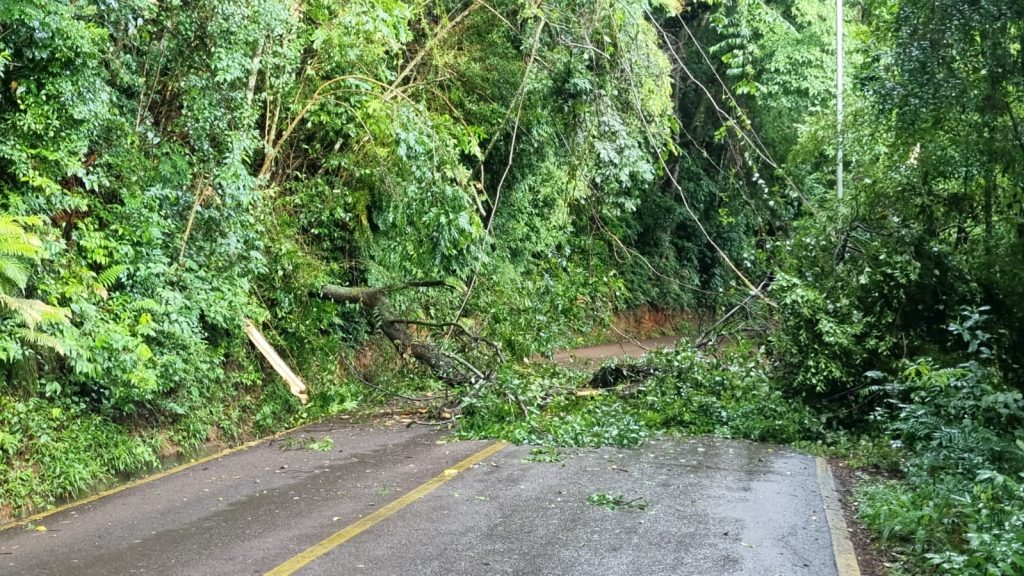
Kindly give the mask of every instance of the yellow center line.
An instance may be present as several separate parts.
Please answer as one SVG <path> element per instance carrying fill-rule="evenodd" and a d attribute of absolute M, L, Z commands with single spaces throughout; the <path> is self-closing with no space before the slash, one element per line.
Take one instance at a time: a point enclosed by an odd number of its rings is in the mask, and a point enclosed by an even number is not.
<path fill-rule="evenodd" d="M 505 448 L 509 444 L 502 442 L 497 442 L 472 455 L 401 497 L 389 503 L 368 516 L 362 518 L 288 560 L 266 573 L 266 576 L 288 576 L 369 528 L 386 519 L 447 482 L 462 472 Z"/>
<path fill-rule="evenodd" d="M 300 428 L 294 428 L 277 433 L 272 436 L 255 440 L 170 468 L 113 487 L 36 514 L 22 518 L 0 525 L 0 531 L 22 526 L 39 521 L 56 514 L 85 505 L 118 493 L 150 483 L 211 461 L 221 459 L 238 452 L 247 450 L 267 441 L 274 440 L 284 435 L 298 430 Z"/>

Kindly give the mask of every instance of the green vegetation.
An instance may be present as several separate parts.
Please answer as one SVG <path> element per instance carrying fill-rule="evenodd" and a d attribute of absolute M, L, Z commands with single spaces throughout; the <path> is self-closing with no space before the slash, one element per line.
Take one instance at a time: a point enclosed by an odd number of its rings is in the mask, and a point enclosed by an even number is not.
<path fill-rule="evenodd" d="M 821 425 L 810 411 L 800 403 L 786 398 L 771 382 L 765 369 L 765 359 L 753 351 L 734 351 L 719 359 L 684 349 L 652 353 L 642 365 L 651 372 L 634 382 L 626 381 L 614 392 L 578 395 L 587 377 L 577 372 L 546 365 L 527 367 L 517 366 L 501 372 L 494 384 L 463 396 L 459 434 L 469 438 L 498 437 L 514 442 L 555 446 L 613 446 L 634 447 L 658 432 L 671 431 L 689 434 L 711 434 L 727 437 L 785 443 L 815 437 Z"/>
<path fill-rule="evenodd" d="M 550 446 L 540 447 L 532 448 L 529 456 L 524 460 L 531 462 L 536 462 L 555 463 L 562 462 L 563 458 L 562 454 L 557 448 Z"/>
<path fill-rule="evenodd" d="M 531 460 L 557 462 L 561 446 L 636 446 L 656 433 L 712 434 L 813 447 L 882 474 L 857 490 L 858 512 L 907 573 L 999 575 L 1024 572 L 1024 7 L 1018 0 L 850 0 L 847 4 L 846 195 L 835 195 L 834 2 L 823 0 L 543 0 L 348 0 L 8 1 L 0 5 L 0 478 L 0 517 L 44 507 L 111 477 L 147 472 L 165 456 L 214 443 L 233 443 L 397 396 L 436 398 L 433 416 L 456 420 L 458 434 L 540 444 Z M 600 392 L 582 392 L 591 376 L 523 360 L 596 337 L 615 313 L 643 306 L 684 311 L 707 320 L 693 347 L 607 368 Z M 303 406 L 279 381 L 241 331 L 246 318 L 258 326 L 309 386 L 310 402 Z"/>
<path fill-rule="evenodd" d="M 624 495 L 616 495 L 600 492 L 589 495 L 586 500 L 589 504 L 605 508 L 609 510 L 616 510 L 622 508 L 632 509 L 640 511 L 646 510 L 649 505 L 645 499 L 641 498 L 637 498 L 627 501 Z"/>
<path fill-rule="evenodd" d="M 427 324 L 458 320 L 469 333 L 501 342 L 505 353 L 520 357 L 554 348 L 603 324 L 626 290 L 611 256 L 614 238 L 584 234 L 607 218 L 628 227 L 639 197 L 658 182 L 654 149 L 668 146 L 672 132 L 670 68 L 640 1 L 542 5 L 514 0 L 492 3 L 360 1 L 46 2 L 16 0 L 0 6 L 0 274 L 4 313 L 0 318 L 1 513 L 24 512 L 78 492 L 100 478 L 148 470 L 165 454 L 194 450 L 207 441 L 232 443 L 353 408 L 378 394 L 357 379 L 393 371 L 402 360 L 374 335 L 382 322 L 377 312 L 318 298 L 324 284 L 381 287 L 434 278 L 459 289 L 415 290 L 389 295 L 394 314 L 424 325 L 417 338 L 449 340 Z M 240 330 L 246 317 L 258 324 L 313 391 L 310 404 L 302 407 L 276 380 Z"/>
<path fill-rule="evenodd" d="M 1013 574 L 1024 568 L 1024 504 L 1021 472 L 1024 468 L 1024 399 L 1019 391 L 1007 388 L 987 346 L 988 334 L 982 331 L 984 317 L 972 311 L 965 313 L 965 322 L 949 326 L 952 331 L 963 335 L 968 342 L 968 360 L 954 367 L 941 367 L 928 358 L 910 362 L 896 378 L 872 388 L 884 401 L 872 417 L 877 427 L 900 448 L 902 481 L 869 485 L 857 495 L 863 520 L 924 570 L 926 565 L 945 573 L 970 574 Z"/>
<path fill-rule="evenodd" d="M 291 436 L 284 438 L 282 444 L 282 450 L 306 450 L 324 452 L 330 452 L 333 448 L 333 439 L 327 436 L 320 439 L 304 436 L 299 438 Z"/>

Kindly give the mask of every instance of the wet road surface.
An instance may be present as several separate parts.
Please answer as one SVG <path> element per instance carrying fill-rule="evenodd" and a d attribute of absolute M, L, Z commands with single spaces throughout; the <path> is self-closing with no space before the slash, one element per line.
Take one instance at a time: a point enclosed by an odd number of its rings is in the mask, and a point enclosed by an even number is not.
<path fill-rule="evenodd" d="M 294 573 L 308 575 L 599 575 L 837 575 L 813 459 L 784 448 L 718 439 L 661 438 L 638 450 L 604 449 L 563 450 L 561 462 L 528 462 L 530 447 L 507 446 L 458 473 L 451 467 L 493 445 L 489 442 L 452 442 L 442 431 L 399 425 L 351 425 L 339 420 L 336 424 L 321 424 L 52 515 L 37 522 L 48 529 L 39 533 L 30 526 L 0 530 L 0 575 L 47 575 L 183 574 L 204 575 L 264 574 L 276 568 L 295 569 L 295 556 L 338 534 L 348 534 L 340 544 L 323 546 Z M 599 495 L 631 504 L 612 510 L 587 502 Z M 376 515 L 383 519 L 354 534 L 345 527 Z M 309 441 L 326 438 L 334 441 L 327 452 L 310 449 Z M 401 505 L 432 479 L 437 484 L 420 498 Z"/>
<path fill-rule="evenodd" d="M 640 341 L 634 340 L 628 340 L 559 352 L 552 357 L 552 361 L 562 366 L 580 369 L 589 369 L 599 366 L 604 362 L 613 358 L 621 358 L 625 357 L 636 358 L 644 356 L 648 351 L 660 349 L 674 349 L 680 337 L 676 336 L 665 336 L 658 338 Z"/>

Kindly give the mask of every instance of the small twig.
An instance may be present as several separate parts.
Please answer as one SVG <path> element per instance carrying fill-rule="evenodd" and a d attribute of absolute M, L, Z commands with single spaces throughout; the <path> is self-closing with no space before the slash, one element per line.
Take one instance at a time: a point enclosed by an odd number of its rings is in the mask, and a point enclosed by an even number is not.
<path fill-rule="evenodd" d="M 433 322 L 404 319 L 394 319 L 389 321 L 398 324 L 404 324 L 438 328 L 449 328 L 449 335 L 456 329 L 474 344 L 483 343 L 493 349 L 500 363 L 504 363 L 505 359 L 499 344 L 490 340 L 476 335 L 457 322 Z"/>
<path fill-rule="evenodd" d="M 510 391 L 506 391 L 505 394 L 508 399 L 510 403 L 516 403 L 522 411 L 524 415 L 524 419 L 529 419 L 529 412 L 527 407 L 525 403 L 520 396 Z"/>
<path fill-rule="evenodd" d="M 411 288 L 422 288 L 445 287 L 458 291 L 458 287 L 444 280 L 419 280 L 417 281 L 412 281 L 402 284 L 383 288 L 382 291 L 387 293 L 399 291 Z"/>
<path fill-rule="evenodd" d="M 401 71 L 391 85 L 389 89 L 389 93 L 396 93 L 401 83 L 418 65 L 423 58 L 432 50 L 435 45 L 446 37 L 458 24 L 482 5 L 484 4 L 479 1 L 475 1 L 450 21 L 430 38 L 423 47 Z"/>
<path fill-rule="evenodd" d="M 467 287 L 466 292 L 459 309 L 454 318 L 453 323 L 457 323 L 462 318 L 469 300 L 472 295 L 479 276 L 475 272 Z M 446 340 L 450 338 L 454 329 L 449 329 L 446 335 Z"/>
<path fill-rule="evenodd" d="M 614 325 L 608 326 L 617 334 L 622 337 L 628 340 L 633 344 L 640 348 L 646 352 L 651 352 L 651 350 L 643 345 L 640 341 L 629 336 L 617 329 Z"/>
<path fill-rule="evenodd" d="M 474 399 L 479 395 L 483 388 L 484 381 L 477 381 L 474 386 L 473 389 L 463 396 L 462 401 L 460 408 L 466 404 L 467 400 Z"/>
<path fill-rule="evenodd" d="M 454 353 L 443 351 L 438 351 L 443 355 L 468 369 L 482 381 L 491 380 L 486 376 L 478 369 L 471 364 Z"/>
<path fill-rule="evenodd" d="M 197 212 L 203 201 L 209 196 L 213 194 L 212 189 L 205 184 L 205 179 L 200 179 L 196 192 L 196 198 L 192 206 L 181 243 L 178 261 L 178 267 L 183 266 L 186 247 L 191 233 Z"/>
<path fill-rule="evenodd" d="M 466 328 L 459 324 L 454 322 L 436 322 L 422 321 L 407 319 L 393 319 L 389 322 L 400 324 L 404 324 L 437 328 L 458 328 L 460 332 L 465 334 L 471 338 L 476 339 Z"/>
<path fill-rule="evenodd" d="M 601 230 L 614 241 L 617 246 L 626 253 L 627 257 L 636 257 L 648 268 L 650 272 L 656 276 L 683 288 L 706 294 L 714 294 L 714 292 L 689 284 L 685 283 L 666 275 L 659 271 L 651 264 L 649 260 L 636 250 L 627 246 L 612 232 L 608 229 L 598 214 L 594 213 L 594 221 Z M 591 191 L 597 194 L 591 187 Z"/>
<path fill-rule="evenodd" d="M 431 422 L 416 420 L 412 420 L 407 424 L 407 428 L 413 425 L 428 426 L 449 426 L 455 423 L 455 419 L 453 415 L 453 417 L 445 420 L 435 421 L 429 421 Z"/>
<path fill-rule="evenodd" d="M 369 83 L 381 87 L 387 86 L 378 81 L 368 77 L 356 74 L 352 74 L 332 78 L 322 83 L 314 92 L 309 99 L 287 126 L 281 136 L 274 142 L 269 142 L 261 167 L 257 175 L 257 179 L 262 179 L 269 174 L 277 155 L 290 136 L 316 104 L 320 102 L 324 95 L 327 88 L 337 83 L 353 80 Z M 388 88 L 388 92 L 383 97 L 386 101 L 392 93 L 396 93 L 393 88 Z"/>

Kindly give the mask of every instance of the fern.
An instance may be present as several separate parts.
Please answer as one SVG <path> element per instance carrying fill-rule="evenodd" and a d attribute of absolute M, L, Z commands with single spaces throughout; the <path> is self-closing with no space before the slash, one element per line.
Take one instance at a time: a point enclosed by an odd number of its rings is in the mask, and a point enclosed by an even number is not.
<path fill-rule="evenodd" d="M 51 336 L 35 332 L 38 325 L 65 323 L 71 317 L 67 310 L 47 304 L 38 300 L 24 298 L 14 295 L 25 290 L 30 276 L 30 266 L 43 258 L 42 244 L 38 237 L 23 228 L 27 225 L 38 225 L 41 221 L 37 218 L 16 217 L 8 214 L 0 213 L 0 310 L 4 310 L 13 315 L 17 322 L 26 327 L 16 333 L 25 342 L 36 347 L 51 349 L 63 354 L 63 348 L 57 340 Z"/>
<path fill-rule="evenodd" d="M 50 335 L 38 332 L 28 329 L 23 329 L 16 332 L 23 341 L 37 348 L 43 348 L 52 350 L 62 355 L 65 355 L 65 349 L 60 340 Z"/>
<path fill-rule="evenodd" d="M 49 305 L 37 300 L 12 297 L 5 294 L 0 294 L 0 306 L 16 314 L 24 325 L 32 329 L 41 324 L 53 324 L 60 323 L 70 318 L 69 313 L 66 309 Z"/>
<path fill-rule="evenodd" d="M 34 259 L 38 259 L 42 254 L 42 246 L 38 237 L 26 231 L 23 226 L 30 225 L 38 225 L 41 221 L 37 218 L 19 218 L 6 214 L 0 214 L 0 255 Z"/>
<path fill-rule="evenodd" d="M 121 275 L 127 270 L 127 266 L 123 265 L 115 265 L 96 275 L 94 280 L 92 290 L 105 300 L 110 297 L 108 292 L 113 286 Z"/>
<path fill-rule="evenodd" d="M 28 267 L 21 261 L 9 256 L 0 256 L 0 291 L 6 293 L 11 291 L 24 289 L 27 283 L 30 272 Z"/>
<path fill-rule="evenodd" d="M 105 270 L 97 275 L 97 283 L 107 290 L 111 288 L 118 279 L 126 270 L 128 266 L 122 265 L 115 265 Z"/>

